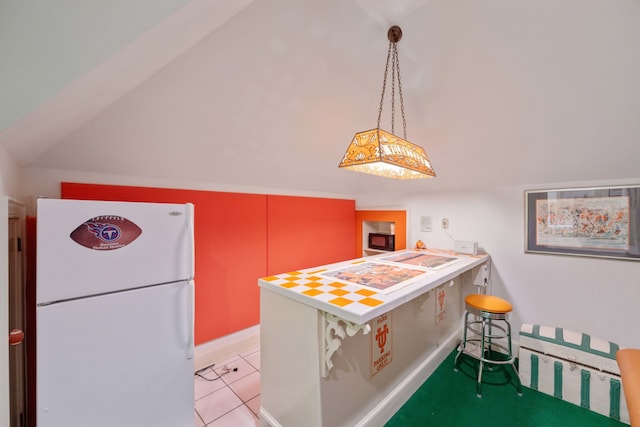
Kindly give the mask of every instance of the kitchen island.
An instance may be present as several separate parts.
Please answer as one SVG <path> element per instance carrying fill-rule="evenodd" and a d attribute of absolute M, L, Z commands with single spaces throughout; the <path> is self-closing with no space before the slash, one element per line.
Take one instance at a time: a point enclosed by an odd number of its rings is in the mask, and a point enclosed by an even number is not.
<path fill-rule="evenodd" d="M 261 304 L 261 425 L 266 426 L 371 426 L 384 424 L 406 401 L 456 346 L 461 337 L 464 295 L 478 291 L 476 285 L 484 285 L 488 280 L 490 260 L 488 254 L 466 255 L 444 250 L 427 249 L 399 251 L 267 277 L 259 280 Z"/>

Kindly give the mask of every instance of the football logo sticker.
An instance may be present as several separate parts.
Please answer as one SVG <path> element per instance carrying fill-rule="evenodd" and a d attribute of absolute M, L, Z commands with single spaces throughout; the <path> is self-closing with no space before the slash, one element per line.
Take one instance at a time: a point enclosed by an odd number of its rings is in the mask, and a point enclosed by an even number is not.
<path fill-rule="evenodd" d="M 94 217 L 88 220 L 79 226 L 70 234 L 70 238 L 75 242 L 83 246 L 93 250 L 113 250 L 121 248 L 131 243 L 135 240 L 142 234 L 142 230 L 136 224 L 121 216 L 108 215 Z"/>

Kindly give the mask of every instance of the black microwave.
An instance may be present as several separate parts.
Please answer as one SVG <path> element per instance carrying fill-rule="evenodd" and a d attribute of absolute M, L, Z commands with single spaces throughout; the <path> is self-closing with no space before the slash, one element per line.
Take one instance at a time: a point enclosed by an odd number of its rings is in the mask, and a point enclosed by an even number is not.
<path fill-rule="evenodd" d="M 381 233 L 369 233 L 368 240 L 368 245 L 369 249 L 373 249 L 389 251 L 395 251 L 395 235 L 391 234 Z"/>

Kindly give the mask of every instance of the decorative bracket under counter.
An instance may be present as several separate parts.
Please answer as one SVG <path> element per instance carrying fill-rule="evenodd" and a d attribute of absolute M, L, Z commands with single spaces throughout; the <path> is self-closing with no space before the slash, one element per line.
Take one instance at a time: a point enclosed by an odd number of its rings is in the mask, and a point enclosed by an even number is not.
<path fill-rule="evenodd" d="M 322 312 L 323 321 L 322 336 L 323 349 L 321 357 L 322 377 L 325 378 L 329 376 L 331 370 L 334 366 L 332 360 L 333 355 L 341 348 L 343 340 L 348 336 L 352 338 L 358 331 L 362 330 L 365 336 L 370 332 L 371 328 L 369 324 L 357 324 L 343 319 L 327 312 Z"/>

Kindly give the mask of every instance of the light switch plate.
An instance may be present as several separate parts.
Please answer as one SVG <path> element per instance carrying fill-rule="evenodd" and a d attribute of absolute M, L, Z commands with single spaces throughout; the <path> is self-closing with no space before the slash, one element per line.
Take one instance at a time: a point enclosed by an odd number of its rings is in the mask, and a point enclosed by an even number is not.
<path fill-rule="evenodd" d="M 430 232 L 432 231 L 433 217 L 429 216 L 421 216 L 420 219 L 420 231 L 423 232 Z"/>

